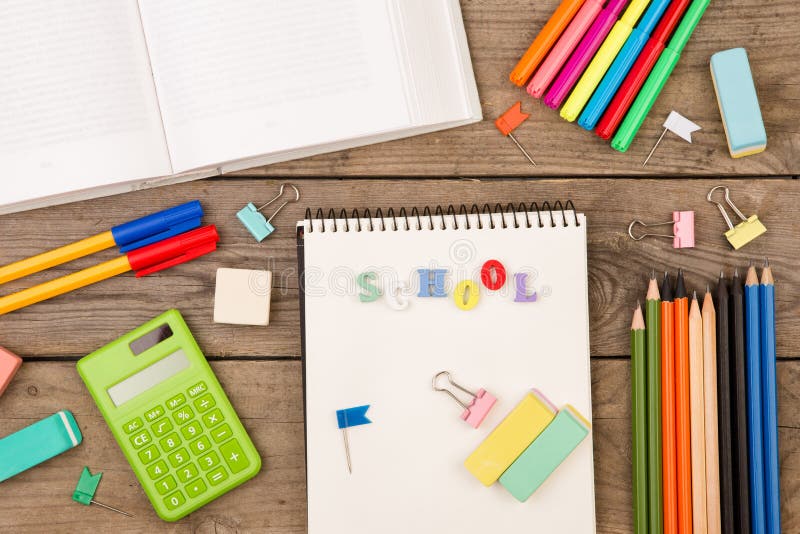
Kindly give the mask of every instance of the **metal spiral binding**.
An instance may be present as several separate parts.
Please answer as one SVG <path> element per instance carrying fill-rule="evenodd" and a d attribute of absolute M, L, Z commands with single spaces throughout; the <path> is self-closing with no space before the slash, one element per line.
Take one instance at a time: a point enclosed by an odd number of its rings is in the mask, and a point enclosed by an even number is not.
<path fill-rule="evenodd" d="M 540 205 L 535 202 L 529 204 L 521 203 L 516 206 L 511 202 L 504 207 L 498 202 L 492 209 L 488 203 L 480 207 L 474 203 L 470 207 L 461 203 L 457 209 L 452 203 L 445 207 L 438 205 L 433 208 L 426 206 L 421 210 L 415 206 L 409 211 L 401 207 L 396 214 L 393 208 L 387 209 L 385 215 L 381 208 L 376 209 L 374 218 L 369 208 L 361 210 L 353 209 L 348 218 L 347 209 L 340 209 L 338 216 L 333 208 L 329 209 L 326 218 L 323 208 L 318 208 L 313 216 L 310 207 L 305 210 L 305 219 L 312 223 L 306 228 L 307 232 L 326 232 L 351 231 L 349 219 L 353 219 L 355 223 L 352 229 L 357 232 L 367 231 L 374 232 L 421 230 L 425 227 L 429 230 L 434 230 L 434 219 L 439 221 L 438 230 L 459 229 L 459 216 L 464 216 L 463 227 L 469 230 L 473 228 L 482 229 L 486 228 L 482 220 L 482 215 L 488 215 L 489 224 L 488 228 L 495 229 L 498 225 L 502 228 L 558 227 L 553 212 L 562 212 L 562 227 L 581 226 L 572 199 L 565 202 L 558 200 L 551 205 L 547 200 Z M 549 213 L 549 226 L 543 221 L 542 213 Z M 314 229 L 314 220 L 323 221 L 320 229 Z M 470 215 L 476 215 L 477 225 L 470 222 Z M 332 220 L 334 226 L 326 228 L 325 220 Z M 500 223 L 496 225 L 494 215 L 500 215 Z M 572 220 L 568 221 L 566 212 L 572 212 Z M 536 218 L 532 219 L 529 213 L 536 213 Z M 451 224 L 446 224 L 446 218 L 450 220 Z M 367 222 L 362 225 L 362 219 Z"/>

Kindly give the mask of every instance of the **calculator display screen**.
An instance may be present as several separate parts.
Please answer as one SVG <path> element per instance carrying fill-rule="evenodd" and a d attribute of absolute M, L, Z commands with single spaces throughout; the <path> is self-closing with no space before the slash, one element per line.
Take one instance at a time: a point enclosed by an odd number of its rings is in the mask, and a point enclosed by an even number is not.
<path fill-rule="evenodd" d="M 190 362 L 183 350 L 179 350 L 161 359 L 131 376 L 109 388 L 107 392 L 115 405 L 119 406 L 154 387 L 182 371 L 190 367 Z"/>

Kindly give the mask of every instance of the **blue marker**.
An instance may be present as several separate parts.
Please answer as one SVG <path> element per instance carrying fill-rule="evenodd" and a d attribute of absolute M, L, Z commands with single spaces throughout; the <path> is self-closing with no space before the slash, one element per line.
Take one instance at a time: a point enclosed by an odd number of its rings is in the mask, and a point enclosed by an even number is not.
<path fill-rule="evenodd" d="M 653 0 L 649 7 L 633 30 L 600 83 L 578 119 L 578 124 L 589 131 L 594 128 L 616 93 L 647 42 L 651 33 L 662 16 L 671 0 Z"/>

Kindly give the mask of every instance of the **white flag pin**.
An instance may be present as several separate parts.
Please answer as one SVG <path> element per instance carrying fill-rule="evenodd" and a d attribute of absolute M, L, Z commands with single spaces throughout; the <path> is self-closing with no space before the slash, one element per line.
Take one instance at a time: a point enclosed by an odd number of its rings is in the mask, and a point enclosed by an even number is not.
<path fill-rule="evenodd" d="M 667 131 L 671 131 L 677 135 L 690 143 L 692 142 L 691 133 L 701 129 L 701 127 L 683 116 L 677 112 L 672 110 L 663 124 L 664 130 L 647 157 L 642 166 L 645 167 L 658 146 L 664 137 Z"/>

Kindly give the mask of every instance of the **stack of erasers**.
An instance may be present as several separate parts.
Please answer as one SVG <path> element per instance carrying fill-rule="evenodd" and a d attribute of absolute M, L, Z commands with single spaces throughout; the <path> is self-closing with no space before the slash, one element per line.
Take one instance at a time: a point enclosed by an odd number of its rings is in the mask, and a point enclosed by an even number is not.
<path fill-rule="evenodd" d="M 482 483 L 488 487 L 497 481 L 521 502 L 526 501 L 589 434 L 592 425 L 573 406 L 567 405 L 559 410 L 536 389 L 529 391 L 523 399 L 470 455 L 463 465 Z"/>
<path fill-rule="evenodd" d="M 611 139 L 612 148 L 625 152 L 630 145 L 677 63 L 683 49 L 711 0 L 630 0 L 562 0 L 561 4 L 510 74 L 511 81 L 519 86 L 527 84 L 527 91 L 536 98 L 544 98 L 545 104 L 554 109 L 561 107 L 560 115 L 571 123 L 577 119 L 579 125 L 588 130 L 593 130 L 604 139 Z"/>

